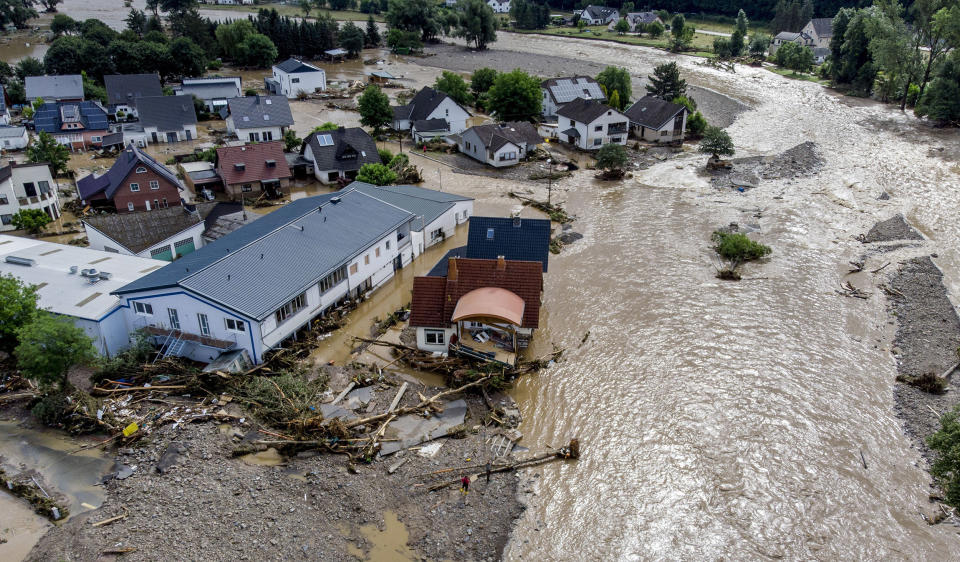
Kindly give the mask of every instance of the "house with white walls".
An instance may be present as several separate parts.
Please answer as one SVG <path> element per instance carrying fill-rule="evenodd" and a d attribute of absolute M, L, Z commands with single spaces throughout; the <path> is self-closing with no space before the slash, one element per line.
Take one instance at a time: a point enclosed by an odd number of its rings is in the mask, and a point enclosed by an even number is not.
<path fill-rule="evenodd" d="M 326 79 L 324 70 L 308 63 L 293 58 L 289 59 L 272 67 L 272 76 L 264 78 L 266 88 L 273 94 L 282 95 L 290 99 L 297 98 L 300 93 L 311 94 L 317 91 L 326 90 Z"/>
<path fill-rule="evenodd" d="M 204 246 L 205 220 L 217 203 L 206 202 L 195 205 L 186 205 L 163 208 L 148 212 L 93 214 L 81 219 L 87 235 L 89 247 L 93 249 L 166 261 L 174 261 Z"/>
<path fill-rule="evenodd" d="M 630 120 L 631 131 L 640 139 L 652 142 L 675 142 L 682 143 L 688 112 L 685 106 L 666 101 L 651 95 L 647 95 L 636 102 L 623 112 Z"/>
<path fill-rule="evenodd" d="M 534 125 L 528 122 L 508 122 L 500 124 L 488 124 L 471 127 L 461 135 L 459 143 L 460 152 L 475 159 L 495 167 L 503 167 L 515 165 L 525 158 L 529 152 L 535 150 L 543 141 Z"/>
<path fill-rule="evenodd" d="M 593 101 L 577 99 L 561 107 L 557 114 L 558 118 L 559 139 L 585 150 L 597 150 L 606 143 L 626 145 L 629 130 L 629 119 L 622 113 L 606 105 Z"/>
<path fill-rule="evenodd" d="M 490 6 L 494 13 L 502 14 L 506 14 L 510 13 L 511 5 L 510 0 L 488 0 L 486 5 Z"/>
<path fill-rule="evenodd" d="M 216 76 L 208 77 L 184 78 L 180 87 L 175 89 L 175 95 L 194 96 L 204 102 L 208 111 L 212 113 L 217 112 L 226 107 L 229 100 L 242 96 L 240 76 Z"/>
<path fill-rule="evenodd" d="M 471 116 L 469 112 L 457 103 L 445 93 L 429 87 L 423 87 L 406 105 L 393 107 L 393 118 L 392 129 L 399 131 L 409 131 L 415 122 L 439 119 L 445 120 L 448 126 L 447 134 L 458 134 L 466 129 L 466 121 Z"/>
<path fill-rule="evenodd" d="M 143 258 L 7 235 L 0 235 L 0 275 L 10 275 L 37 288 L 38 304 L 40 308 L 70 319 L 91 338 L 97 351 L 104 356 L 113 356 L 129 346 L 131 329 L 119 298 L 112 292 L 162 267 L 162 262 Z"/>
<path fill-rule="evenodd" d="M 236 135 L 239 140 L 250 142 L 265 142 L 283 140 L 283 135 L 287 128 L 292 126 L 294 122 L 287 97 L 277 95 L 263 96 L 257 95 L 231 99 L 225 109 L 221 111 L 221 116 L 225 117 L 228 132 Z"/>
<path fill-rule="evenodd" d="M 10 163 L 0 169 L 0 231 L 14 230 L 13 216 L 23 209 L 39 209 L 47 213 L 52 220 L 59 218 L 61 213 L 59 198 L 59 187 L 53 177 L 48 163 L 30 163 L 20 164 Z"/>
<path fill-rule="evenodd" d="M 140 122 L 145 134 L 152 143 L 164 142 L 169 143 L 192 140 L 197 138 L 197 117 L 194 105 L 191 99 L 180 96 L 153 96 L 140 98 L 138 102 L 138 110 Z"/>
<path fill-rule="evenodd" d="M 20 150 L 26 147 L 29 143 L 29 137 L 26 128 L 22 126 L 7 126 L 0 126 L 0 146 L 4 150 L 8 151 L 15 150 Z"/>
<path fill-rule="evenodd" d="M 151 334 L 164 355 L 186 356 L 207 363 L 225 353 L 244 349 L 256 364 L 262 363 L 265 352 L 277 346 L 341 301 L 374 291 L 414 259 L 411 229 L 416 215 L 350 187 L 338 192 L 299 199 L 113 292 L 120 297 L 131 328 L 143 328 Z"/>

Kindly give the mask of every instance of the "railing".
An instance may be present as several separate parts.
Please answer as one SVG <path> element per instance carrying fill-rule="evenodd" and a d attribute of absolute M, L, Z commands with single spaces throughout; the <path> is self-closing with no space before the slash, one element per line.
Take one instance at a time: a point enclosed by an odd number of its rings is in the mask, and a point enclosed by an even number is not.
<path fill-rule="evenodd" d="M 627 132 L 628 128 L 626 124 L 619 125 L 613 125 L 609 126 L 607 131 L 608 135 L 619 134 L 623 134 Z"/>
<path fill-rule="evenodd" d="M 237 346 L 236 335 L 233 336 L 233 341 L 227 340 L 223 340 L 201 335 L 184 332 L 179 332 L 179 339 L 193 342 L 203 346 L 218 349 L 231 349 Z M 157 326 L 146 326 L 144 330 L 154 336 L 168 337 L 172 334 L 179 331 Z"/>
<path fill-rule="evenodd" d="M 511 367 L 515 366 L 506 362 L 496 359 L 496 353 L 492 352 L 484 352 L 459 343 L 453 343 L 455 344 L 450 344 L 448 348 L 451 353 L 475 359 L 486 362 L 493 362 Z"/>

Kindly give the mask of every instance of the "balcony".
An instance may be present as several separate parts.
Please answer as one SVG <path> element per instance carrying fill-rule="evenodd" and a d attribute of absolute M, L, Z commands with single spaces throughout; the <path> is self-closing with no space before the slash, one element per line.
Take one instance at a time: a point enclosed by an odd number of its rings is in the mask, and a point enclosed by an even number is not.
<path fill-rule="evenodd" d="M 233 341 L 227 340 L 222 340 L 209 337 L 156 326 L 147 326 L 143 329 L 153 336 L 157 336 L 165 338 L 176 332 L 179 337 L 179 339 L 192 342 L 210 348 L 225 350 L 236 347 L 237 343 L 235 339 Z"/>
<path fill-rule="evenodd" d="M 607 135 L 614 135 L 623 134 L 627 133 L 628 127 L 627 123 L 608 124 Z"/>

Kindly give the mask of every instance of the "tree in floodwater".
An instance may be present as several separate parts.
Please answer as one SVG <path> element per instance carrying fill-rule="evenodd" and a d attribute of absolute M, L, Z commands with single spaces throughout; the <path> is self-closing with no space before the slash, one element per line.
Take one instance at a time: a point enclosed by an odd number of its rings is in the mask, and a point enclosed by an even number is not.
<path fill-rule="evenodd" d="M 945 499 L 948 504 L 955 506 L 960 506 L 960 408 L 956 408 L 940 417 L 941 429 L 927 438 L 927 444 L 939 454 L 931 467 L 931 472 L 945 492 Z"/>
<path fill-rule="evenodd" d="M 752 240 L 744 234 L 740 233 L 717 230 L 711 235 L 711 240 L 714 244 L 713 248 L 717 255 L 720 265 L 717 269 L 717 277 L 721 279 L 740 280 L 739 266 L 746 262 L 756 260 L 768 255 L 772 252 L 770 247 Z"/>
<path fill-rule="evenodd" d="M 731 156 L 735 154 L 735 151 L 732 140 L 729 134 L 719 127 L 713 126 L 707 126 L 704 132 L 699 148 L 699 152 L 711 154 L 715 158 L 726 155 Z"/>

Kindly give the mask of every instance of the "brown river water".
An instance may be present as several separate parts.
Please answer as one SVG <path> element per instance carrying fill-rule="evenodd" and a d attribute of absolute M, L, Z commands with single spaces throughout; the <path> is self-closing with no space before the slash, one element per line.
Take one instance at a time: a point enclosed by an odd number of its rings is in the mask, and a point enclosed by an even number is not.
<path fill-rule="evenodd" d="M 842 98 L 815 84 L 790 80 L 757 68 L 738 67 L 735 74 L 699 65 L 697 59 L 591 41 L 501 34 L 489 58 L 509 58 L 518 50 L 533 67 L 540 55 L 625 65 L 638 83 L 657 63 L 676 59 L 690 83 L 739 99 L 751 107 L 728 127 L 740 156 L 771 155 L 808 140 L 818 143 L 826 164 L 815 177 L 769 181 L 746 193 L 717 191 L 696 173 L 706 158 L 692 152 L 656 165 L 620 183 L 599 182 L 586 170 L 555 184 L 554 195 L 579 217 L 573 228 L 586 236 L 552 258 L 544 296 L 544 317 L 532 353 L 543 353 L 555 345 L 568 348 L 563 362 L 519 383 L 514 393 L 524 412 L 524 446 L 537 450 L 580 437 L 585 455 L 579 462 L 545 465 L 504 555 L 508 559 L 562 560 L 613 559 L 795 559 L 956 560 L 959 543 L 955 527 L 926 525 L 917 512 L 927 504 L 929 478 L 893 412 L 892 383 L 897 370 L 889 350 L 892 328 L 882 298 L 846 299 L 834 292 L 850 261 L 864 252 L 854 236 L 899 211 L 931 238 L 951 296 L 960 294 L 960 222 L 960 174 L 957 131 L 935 131 L 887 106 Z M 767 262 L 749 265 L 740 284 L 716 281 L 708 244 L 711 230 L 731 222 L 758 226 L 755 237 L 774 248 Z M 513 204 L 505 191 L 532 186 L 459 174 L 419 157 L 427 185 L 477 196 L 477 212 L 506 212 Z M 63 11 L 76 17 L 117 17 L 113 2 L 68 0 Z M 366 320 L 405 300 L 403 280 L 386 292 L 390 304 L 359 311 Z M 343 349 L 332 342 L 318 349 L 317 360 L 340 359 Z M 351 320 L 358 336 L 370 323 Z M 889 202 L 875 199 L 884 189 L 894 197 Z"/>

